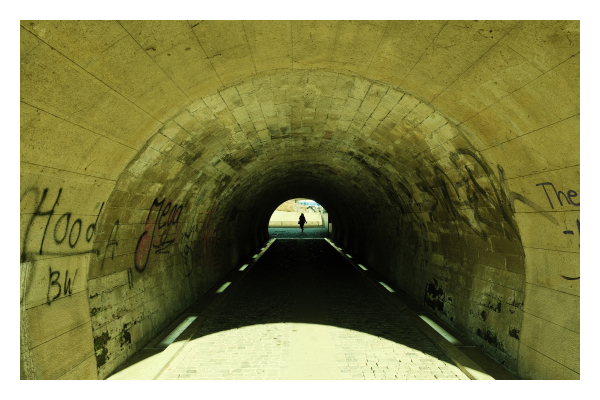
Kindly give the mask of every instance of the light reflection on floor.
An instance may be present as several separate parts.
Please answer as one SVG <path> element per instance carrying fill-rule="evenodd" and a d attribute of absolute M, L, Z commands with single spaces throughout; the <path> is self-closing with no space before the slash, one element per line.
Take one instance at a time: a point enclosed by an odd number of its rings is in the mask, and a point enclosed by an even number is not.
<path fill-rule="evenodd" d="M 366 333 L 333 326 L 304 323 L 269 323 L 242 327 L 225 331 L 212 333 L 193 339 L 172 362 L 158 379 L 468 379 L 455 365 L 407 345 Z"/>

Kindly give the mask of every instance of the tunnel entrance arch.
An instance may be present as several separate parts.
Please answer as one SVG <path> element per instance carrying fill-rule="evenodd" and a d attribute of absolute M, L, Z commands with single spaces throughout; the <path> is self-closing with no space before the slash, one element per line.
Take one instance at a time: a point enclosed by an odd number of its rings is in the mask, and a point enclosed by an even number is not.
<path fill-rule="evenodd" d="M 385 275 L 469 334 L 493 355 L 530 377 L 579 377 L 579 351 L 574 346 L 551 347 L 547 343 L 579 343 L 579 23 L 575 21 L 477 21 L 283 22 L 275 29 L 296 42 L 284 42 L 273 59 L 270 45 L 252 46 L 271 35 L 246 36 L 246 27 L 270 33 L 270 23 L 161 21 L 22 21 L 21 26 L 21 181 L 22 365 L 38 364 L 21 375 L 35 377 L 103 376 L 239 260 L 266 242 L 269 212 L 256 199 L 310 194 L 331 202 L 335 242 L 364 256 Z M 371 47 L 355 40 L 354 27 L 377 33 Z M 77 349 L 51 362 L 54 347 Z M 567 304 L 566 316 L 549 305 Z M 356 45 L 373 53 L 354 52 Z M 312 41 L 315 31 L 324 40 Z"/>
<path fill-rule="evenodd" d="M 114 191 L 105 207 L 113 213 L 123 195 L 146 200 L 148 205 L 136 213 L 145 215 L 140 231 L 133 253 L 122 255 L 133 259 L 136 269 L 125 269 L 129 290 L 134 294 L 137 286 L 149 287 L 148 278 L 155 283 L 155 303 L 172 302 L 172 310 L 182 310 L 195 297 L 268 239 L 268 223 L 274 208 L 286 199 L 301 196 L 312 198 L 325 205 L 335 228 L 331 236 L 340 245 L 363 257 L 367 263 L 444 319 L 470 335 L 491 353 L 500 352 L 514 370 L 519 347 L 509 343 L 520 328 L 524 275 L 523 251 L 509 195 L 503 182 L 501 165 L 496 173 L 470 143 L 465 134 L 434 109 L 395 88 L 340 74 L 305 71 L 301 83 L 284 85 L 285 90 L 312 98 L 315 105 L 327 94 L 326 77 L 362 88 L 363 103 L 371 101 L 373 126 L 365 125 L 356 137 L 338 127 L 329 131 L 326 122 L 295 129 L 291 124 L 250 140 L 250 136 L 230 149 L 223 146 L 208 126 L 226 126 L 223 114 L 215 111 L 215 104 L 228 105 L 228 96 L 243 91 L 237 86 L 198 101 L 153 136 L 120 178 L 119 191 Z M 107 276 L 120 268 L 112 254 L 114 228 L 96 241 L 104 250 L 90 265 L 89 280 Z M 151 183 L 154 175 L 178 158 L 181 151 L 204 159 L 207 164 L 187 161 L 180 164 L 167 184 Z M 168 322 L 167 313 L 159 317 L 155 312 L 152 333 Z M 268 105 L 258 93 L 252 98 L 261 108 Z M 143 187 L 153 188 L 155 194 L 140 194 Z M 301 104 L 290 103 L 290 113 Z M 239 113 L 246 104 L 229 111 Z M 358 119 L 361 107 L 353 111 Z M 389 125 L 387 133 L 380 130 Z M 271 80 L 282 79 L 276 74 Z"/>

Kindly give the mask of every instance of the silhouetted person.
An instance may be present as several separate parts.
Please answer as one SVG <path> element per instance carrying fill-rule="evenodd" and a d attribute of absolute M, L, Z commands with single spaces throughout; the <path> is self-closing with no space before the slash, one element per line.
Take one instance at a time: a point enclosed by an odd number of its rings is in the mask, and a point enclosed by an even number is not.
<path fill-rule="evenodd" d="M 306 223 L 306 220 L 303 213 L 301 213 L 298 223 L 300 226 L 303 233 L 303 228 Z"/>

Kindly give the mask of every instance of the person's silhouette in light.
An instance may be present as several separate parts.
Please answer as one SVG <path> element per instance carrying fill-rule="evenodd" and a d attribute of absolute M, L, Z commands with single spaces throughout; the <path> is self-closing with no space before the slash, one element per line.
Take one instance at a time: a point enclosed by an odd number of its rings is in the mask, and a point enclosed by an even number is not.
<path fill-rule="evenodd" d="M 303 213 L 301 213 L 298 223 L 300 226 L 303 233 L 303 228 L 306 223 L 306 218 L 305 218 Z"/>

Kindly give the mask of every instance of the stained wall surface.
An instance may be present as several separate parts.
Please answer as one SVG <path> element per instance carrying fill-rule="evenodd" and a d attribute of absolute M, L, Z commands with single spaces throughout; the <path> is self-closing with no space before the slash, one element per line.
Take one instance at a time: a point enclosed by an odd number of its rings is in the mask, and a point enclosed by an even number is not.
<path fill-rule="evenodd" d="M 274 209 L 285 200 L 297 197 L 312 198 L 327 209 L 335 241 L 459 330 L 505 366 L 527 379 L 579 379 L 579 106 L 579 21 L 21 21 L 21 140 L 20 144 L 21 208 L 21 379 L 102 379 L 171 322 L 194 301 L 268 240 L 267 224 Z"/>

